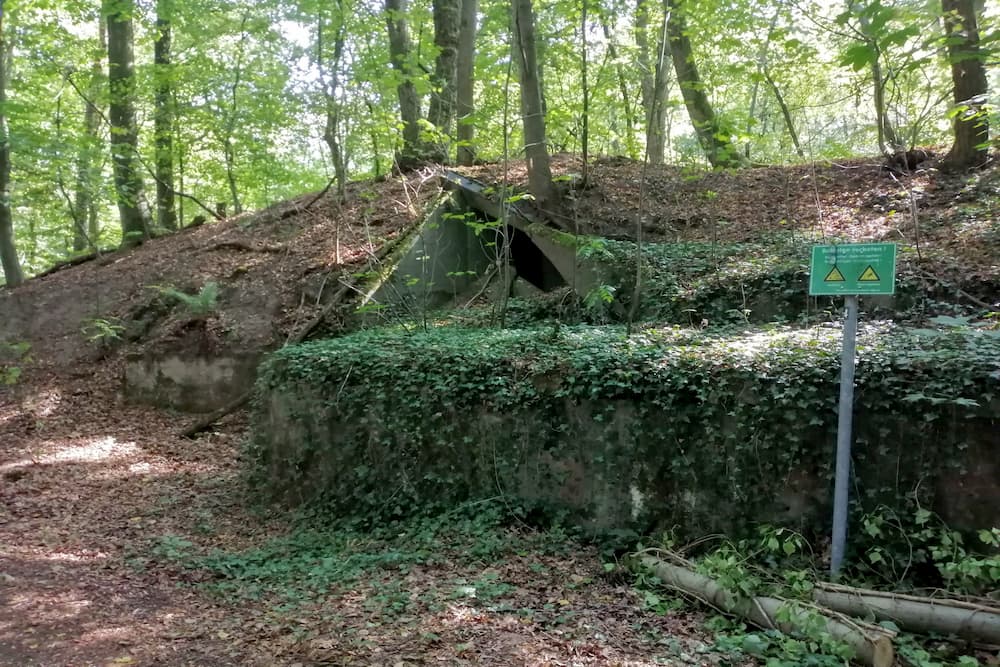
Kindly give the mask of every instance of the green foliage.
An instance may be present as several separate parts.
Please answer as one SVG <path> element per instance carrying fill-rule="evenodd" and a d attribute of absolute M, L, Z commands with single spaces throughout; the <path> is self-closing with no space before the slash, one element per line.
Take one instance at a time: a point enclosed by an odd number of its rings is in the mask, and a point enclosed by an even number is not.
<path fill-rule="evenodd" d="M 825 327 L 799 330 L 777 327 L 764 331 L 649 329 L 629 338 L 615 329 L 562 326 L 537 330 L 490 331 L 443 328 L 414 332 L 405 328 L 375 331 L 281 349 L 261 367 L 253 433 L 247 452 L 255 484 L 274 497 L 293 502 L 322 502 L 337 514 L 394 517 L 428 506 L 443 506 L 523 483 L 522 471 L 538 470 L 540 488 L 561 484 L 558 471 L 543 462 L 583 456 L 606 467 L 609 475 L 627 474 L 644 481 L 647 500 L 638 524 L 656 515 L 697 530 L 752 530 L 753 521 L 782 519 L 788 509 L 778 497 L 795 470 L 822 487 L 830 472 L 839 363 L 839 332 Z M 859 338 L 856 458 L 859 509 L 918 495 L 929 504 L 937 475 L 956 473 L 977 415 L 987 415 L 997 399 L 1000 338 L 981 330 L 941 330 L 931 335 L 885 324 L 863 326 Z M 828 522 L 825 495 L 803 491 L 800 511 L 787 517 L 811 527 Z M 910 419 L 904 398 L 918 390 L 946 400 L 922 405 L 919 419 Z M 583 503 L 579 516 L 598 516 L 598 505 Z"/>
<path fill-rule="evenodd" d="M 859 567 L 881 580 L 897 585 L 913 575 L 914 570 L 926 570 L 927 566 L 936 570 L 939 580 L 922 583 L 941 586 L 952 592 L 977 596 L 995 594 L 1000 588 L 1000 528 L 982 529 L 971 535 L 949 528 L 939 517 L 919 506 L 910 514 L 903 514 L 883 505 L 862 518 L 861 524 L 869 545 L 859 563 Z"/>
<path fill-rule="evenodd" d="M 23 372 L 23 365 L 31 361 L 29 354 L 32 345 L 26 342 L 8 343 L 0 342 L 0 386 L 9 386 L 17 383 Z"/>
<path fill-rule="evenodd" d="M 120 322 L 119 318 L 104 319 L 106 318 L 93 318 L 85 321 L 80 333 L 90 342 L 104 346 L 109 345 L 120 340 L 125 328 Z"/>
<path fill-rule="evenodd" d="M 217 282 L 209 281 L 194 295 L 188 294 L 171 286 L 150 286 L 164 296 L 180 304 L 194 316 L 203 317 L 212 314 L 217 308 L 219 289 Z"/>
<path fill-rule="evenodd" d="M 410 603 L 408 592 L 400 587 L 414 567 L 448 565 L 451 569 L 482 562 L 494 563 L 505 556 L 524 551 L 545 551 L 559 547 L 566 537 L 511 530 L 507 525 L 512 517 L 511 509 L 497 500 L 458 505 L 443 514 L 425 514 L 386 524 L 353 521 L 333 522 L 312 516 L 300 516 L 287 534 L 275 537 L 257 547 L 243 551 L 205 550 L 176 535 L 161 535 L 149 553 L 152 560 L 174 564 L 190 572 L 202 573 L 194 579 L 209 582 L 204 585 L 221 595 L 255 599 L 275 595 L 282 603 L 303 604 L 314 598 L 327 596 L 332 591 L 345 591 L 367 582 L 374 586 L 368 603 L 381 614 L 395 615 L 406 611 Z M 451 597 L 472 597 L 485 602 L 503 597 L 512 587 L 488 571 L 474 580 L 457 582 Z M 133 559 L 133 565 L 147 565 L 149 557 Z"/>

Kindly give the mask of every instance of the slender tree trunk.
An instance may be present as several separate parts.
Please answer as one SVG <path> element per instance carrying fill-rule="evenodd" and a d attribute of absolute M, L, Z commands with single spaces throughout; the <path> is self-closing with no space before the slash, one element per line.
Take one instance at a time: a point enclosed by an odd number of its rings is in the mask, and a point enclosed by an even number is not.
<path fill-rule="evenodd" d="M 635 37 L 639 52 L 638 58 L 642 72 L 641 88 L 646 127 L 646 153 L 649 161 L 653 164 L 663 164 L 665 157 L 665 129 L 667 113 L 667 97 L 669 90 L 669 81 L 666 60 L 668 50 L 666 24 L 670 9 L 666 0 L 663 3 L 663 9 L 655 53 L 651 53 L 648 33 L 650 20 L 649 3 L 653 0 L 637 0 L 635 18 Z"/>
<path fill-rule="evenodd" d="M 154 109 L 155 162 L 156 182 L 157 226 L 160 230 L 173 231 L 177 229 L 177 215 L 175 210 L 173 148 L 174 119 L 173 96 L 173 73 L 171 65 L 171 44 L 172 38 L 173 0 L 157 0 L 156 9 L 156 38 L 154 42 L 154 76 L 155 82 Z"/>
<path fill-rule="evenodd" d="M 321 82 L 324 92 L 326 111 L 326 119 L 324 131 L 324 140 L 330 151 L 337 187 L 337 201 L 342 205 L 346 200 L 346 188 L 347 176 L 346 161 L 340 137 L 341 108 L 336 96 L 340 83 L 339 79 L 345 39 L 343 0 L 337 0 L 339 11 L 338 24 L 334 39 L 333 54 L 329 62 L 330 71 L 328 76 L 326 69 L 326 58 L 324 52 L 324 18 L 321 10 L 318 21 L 317 36 L 317 57 Z"/>
<path fill-rule="evenodd" d="M 472 165 L 475 158 L 475 152 L 472 145 L 475 130 L 471 116 L 474 111 L 474 94 L 477 23 L 478 13 L 478 0 L 462 0 L 461 16 L 458 47 L 458 60 L 456 70 L 456 92 L 457 134 L 458 143 L 457 160 L 460 165 Z"/>
<path fill-rule="evenodd" d="M 416 73 L 411 58 L 411 44 L 407 18 L 408 0 L 385 0 L 386 20 L 389 38 L 391 65 L 401 77 L 397 89 L 401 120 L 403 124 L 403 146 L 396 158 L 401 169 L 407 169 L 417 165 L 423 160 L 423 149 L 420 139 L 420 98 L 414 84 Z"/>
<path fill-rule="evenodd" d="M 794 122 L 789 108 L 780 90 L 767 68 L 763 69 L 763 75 L 777 102 L 781 111 L 788 132 L 798 157 L 805 158 L 805 154 L 801 146 Z"/>
<path fill-rule="evenodd" d="M 457 68 L 462 0 L 433 0 L 434 40 L 438 50 L 432 84 L 433 84 L 428 113 L 428 121 L 437 128 L 440 135 L 435 141 L 429 156 L 433 161 L 441 163 L 447 162 L 449 151 L 448 137 L 452 136 L 452 126 L 455 114 Z"/>
<path fill-rule="evenodd" d="M 882 52 L 879 44 L 873 33 L 868 15 L 858 9 L 856 0 L 848 0 L 848 8 L 858 14 L 859 22 L 864 42 L 875 54 L 870 66 L 873 89 L 873 99 L 876 117 L 877 140 L 880 152 L 885 155 L 891 155 L 905 149 L 903 145 L 899 142 L 898 137 L 888 113 L 885 96 L 886 86 L 886 80 L 882 70 Z"/>
<path fill-rule="evenodd" d="M 700 143 L 709 161 L 714 168 L 744 167 L 748 164 L 745 157 L 731 142 L 716 116 L 706 93 L 695 63 L 685 20 L 680 6 L 681 0 L 666 0 L 668 9 L 667 30 L 674 67 L 689 116 Z"/>
<path fill-rule="evenodd" d="M 627 77 L 623 65 L 619 60 L 617 47 L 614 41 L 609 19 L 601 6 L 598 7 L 602 29 L 608 49 L 608 54 L 615 65 L 618 85 L 621 96 L 626 125 L 625 147 L 629 157 L 633 159 L 639 159 L 639 149 L 635 138 L 636 124 L 636 119 Z"/>
<path fill-rule="evenodd" d="M 881 61 L 881 55 L 876 46 L 872 46 L 877 49 L 877 54 L 871 65 L 871 73 L 873 81 L 873 95 L 876 114 L 877 132 L 880 151 L 884 154 L 893 154 L 905 148 L 899 141 L 886 107 L 885 92 L 886 83 L 882 72 Z"/>
<path fill-rule="evenodd" d="M 101 151 L 100 125 L 101 113 L 95 105 L 99 95 L 99 90 L 103 83 L 103 56 L 95 55 L 91 65 L 90 79 L 87 88 L 87 97 L 84 101 L 84 137 L 77 156 L 76 178 L 74 198 L 75 222 L 73 249 L 78 252 L 88 248 L 95 250 L 98 244 L 99 228 L 95 196 L 99 174 L 95 163 Z M 101 54 L 107 52 L 106 28 L 104 22 L 99 21 L 99 41 Z"/>
<path fill-rule="evenodd" d="M 242 84 L 244 62 L 247 38 L 246 25 L 250 17 L 249 12 L 243 16 L 241 23 L 241 33 L 233 82 L 230 88 L 230 107 L 222 143 L 227 182 L 230 190 L 230 198 L 233 204 L 233 215 L 239 215 L 243 211 L 235 172 L 236 166 L 236 160 L 234 138 L 239 112 L 239 89 Z"/>
<path fill-rule="evenodd" d="M 10 186 L 11 166 L 11 156 L 9 132 L 6 114 L 6 90 L 8 78 L 8 63 L 9 53 L 4 26 L 5 13 L 4 0 L 0 0 L 0 263 L 3 269 L 6 285 L 11 286 L 18 286 L 25 280 L 16 249 L 13 227 Z"/>
<path fill-rule="evenodd" d="M 954 91 L 954 103 L 958 110 L 954 120 L 954 143 L 943 162 L 951 168 L 960 169 L 975 167 L 984 164 L 988 156 L 989 129 L 987 116 L 982 107 L 986 101 L 987 81 L 983 56 L 980 46 L 975 0 L 942 0 L 945 29 L 948 40 L 948 56 L 951 66 Z"/>
<path fill-rule="evenodd" d="M 582 110 L 581 144 L 582 158 L 582 178 L 585 185 L 589 179 L 589 119 L 590 109 L 589 96 L 587 39 L 588 23 L 588 0 L 581 0 L 581 76 Z"/>
<path fill-rule="evenodd" d="M 134 0 L 103 0 L 103 12 L 107 20 L 110 102 L 109 113 L 111 128 L 111 147 L 116 195 L 122 230 L 122 247 L 134 246 L 149 237 L 149 217 L 145 207 L 142 178 L 138 170 L 138 131 L 135 109 L 136 84 L 134 71 L 132 15 L 135 11 Z"/>
<path fill-rule="evenodd" d="M 530 191 L 541 211 L 551 211 L 557 204 L 552 180 L 545 129 L 545 124 L 540 83 L 538 76 L 535 35 L 535 22 L 531 0 L 513 0 L 514 40 L 514 58 L 518 69 L 521 92 L 521 109 Z"/>

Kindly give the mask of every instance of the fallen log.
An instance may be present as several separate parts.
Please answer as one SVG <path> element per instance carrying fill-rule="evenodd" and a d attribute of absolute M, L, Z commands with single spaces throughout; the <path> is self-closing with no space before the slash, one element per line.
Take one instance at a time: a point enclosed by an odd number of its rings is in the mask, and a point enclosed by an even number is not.
<path fill-rule="evenodd" d="M 936 633 L 956 636 L 970 641 L 991 644 L 1000 644 L 1000 608 L 958 600 L 943 598 L 938 599 L 864 589 L 829 583 L 817 583 L 814 589 L 813 600 L 819 605 L 853 616 L 893 621 L 900 629 L 921 633 Z"/>
<path fill-rule="evenodd" d="M 776 629 L 790 635 L 798 634 L 798 629 L 814 623 L 816 613 L 821 616 L 830 635 L 851 647 L 857 660 L 872 667 L 892 667 L 896 660 L 892 641 L 894 633 L 886 629 L 866 623 L 856 621 L 839 613 L 785 599 L 762 596 L 740 598 L 728 592 L 714 580 L 687 567 L 672 564 L 651 555 L 643 555 L 639 561 L 657 576 L 665 585 L 695 598 L 725 613 L 738 616 L 763 629 Z"/>

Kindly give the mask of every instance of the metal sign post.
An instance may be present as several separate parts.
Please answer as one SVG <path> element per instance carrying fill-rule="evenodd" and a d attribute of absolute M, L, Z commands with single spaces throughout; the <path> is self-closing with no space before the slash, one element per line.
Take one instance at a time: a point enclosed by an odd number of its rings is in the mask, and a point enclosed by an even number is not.
<path fill-rule="evenodd" d="M 851 465 L 856 340 L 859 306 L 859 294 L 893 294 L 895 281 L 896 244 L 847 244 L 813 247 L 810 275 L 809 295 L 844 295 L 846 312 L 843 330 L 835 472 L 834 499 L 830 572 L 832 578 L 836 578 L 842 566 L 846 549 Z"/>
<path fill-rule="evenodd" d="M 845 554 L 849 503 L 849 481 L 851 469 L 851 457 L 857 322 L 858 320 L 859 300 L 856 295 L 845 296 L 846 314 L 843 332 L 836 455 L 831 561 L 830 566 L 831 577 L 837 578 Z"/>

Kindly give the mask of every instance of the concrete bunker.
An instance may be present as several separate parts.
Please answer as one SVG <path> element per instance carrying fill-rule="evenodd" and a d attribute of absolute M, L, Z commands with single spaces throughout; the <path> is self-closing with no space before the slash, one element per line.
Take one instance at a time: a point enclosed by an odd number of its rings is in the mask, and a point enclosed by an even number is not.
<path fill-rule="evenodd" d="M 367 294 L 361 305 L 382 307 L 400 305 L 424 309 L 463 305 L 487 288 L 505 290 L 515 295 L 538 291 L 547 292 L 568 286 L 583 296 L 599 282 L 600 266 L 578 257 L 576 237 L 545 226 L 514 206 L 507 205 L 506 210 L 490 196 L 485 185 L 448 170 L 442 179 L 448 191 L 427 215 L 398 253 L 381 280 Z M 507 264 L 510 271 L 498 271 Z M 501 285 L 501 276 L 509 283 Z"/>

